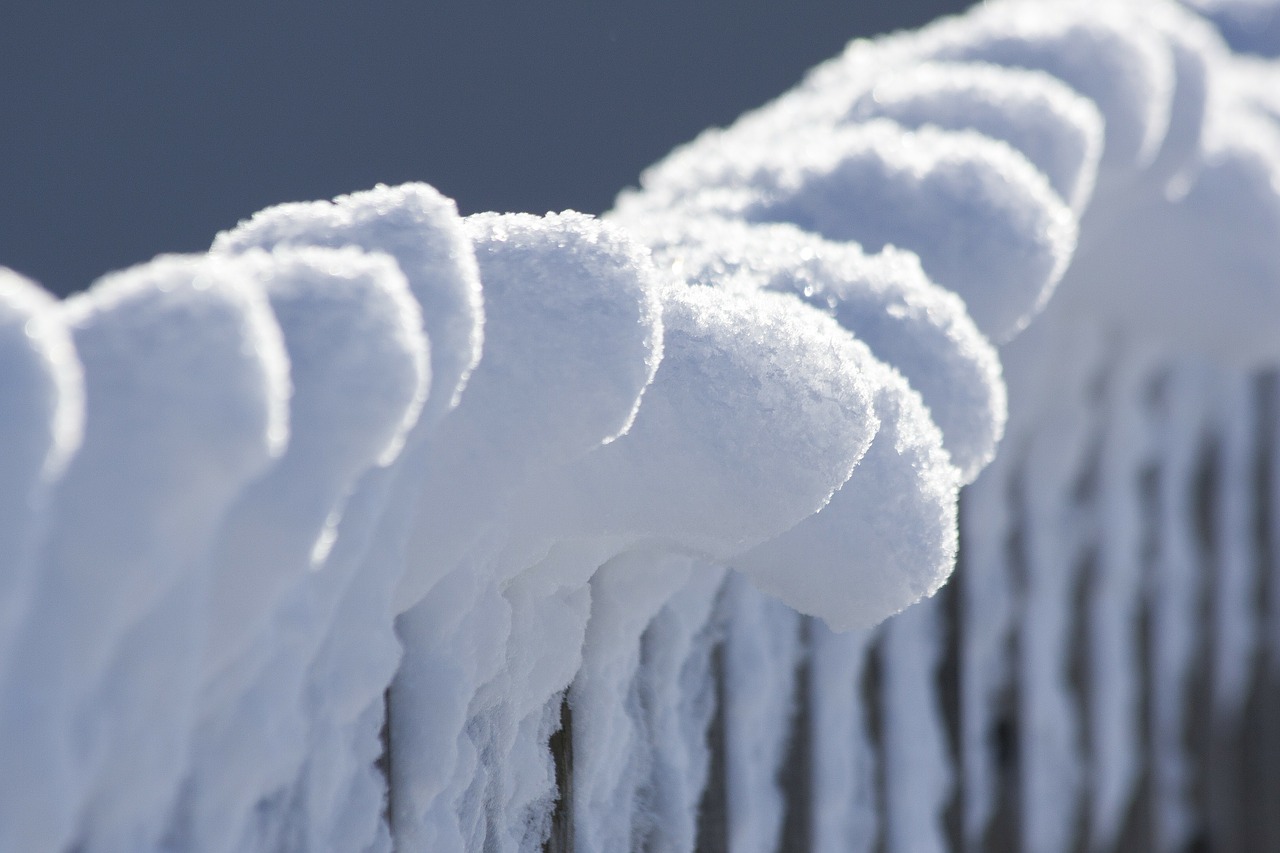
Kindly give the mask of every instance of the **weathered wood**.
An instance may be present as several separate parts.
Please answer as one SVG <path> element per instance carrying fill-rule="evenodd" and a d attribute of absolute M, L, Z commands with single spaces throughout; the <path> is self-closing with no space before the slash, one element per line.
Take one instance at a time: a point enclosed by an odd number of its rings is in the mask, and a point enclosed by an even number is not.
<path fill-rule="evenodd" d="M 572 713 L 569 702 L 569 692 L 565 691 L 561 704 L 559 729 L 550 736 L 550 747 L 553 758 L 558 797 L 552 817 L 550 833 L 544 849 L 547 853 L 573 853 L 574 848 L 573 773 L 573 738 Z"/>
<path fill-rule="evenodd" d="M 807 853 L 812 843 L 811 805 L 812 801 L 812 769 L 811 754 L 814 747 L 809 692 L 812 674 L 809 654 L 812 620 L 804 619 L 801 623 L 802 654 L 796 677 L 794 690 L 796 706 L 790 738 L 784 763 L 780 769 L 779 784 L 785 796 L 785 809 L 779 853 Z"/>
<path fill-rule="evenodd" d="M 710 754 L 707 783 L 699 808 L 698 827 L 695 850 L 699 853 L 725 853 L 728 849 L 726 769 L 725 670 L 723 642 L 718 642 L 713 650 L 711 667 L 715 688 L 715 709 L 708 732 L 708 742 Z"/>

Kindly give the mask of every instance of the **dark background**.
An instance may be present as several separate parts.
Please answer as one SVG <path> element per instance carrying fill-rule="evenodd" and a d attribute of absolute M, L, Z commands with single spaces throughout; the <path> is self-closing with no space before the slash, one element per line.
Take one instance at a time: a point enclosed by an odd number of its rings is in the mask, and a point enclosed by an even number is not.
<path fill-rule="evenodd" d="M 971 0 L 650 0 L 503 0 L 309 0 L 185 3 L 174 0 L 8 2 L 0 15 L 0 261 L 62 293 L 82 288 L 100 274 L 166 252 L 205 250 L 216 232 L 270 203 L 328 197 L 382 183 L 425 180 L 456 199 L 463 214 L 485 210 L 604 210 L 641 169 L 709 125 L 723 125 L 795 84 L 807 68 L 837 53 L 852 37 L 916 26 L 969 5 Z"/>

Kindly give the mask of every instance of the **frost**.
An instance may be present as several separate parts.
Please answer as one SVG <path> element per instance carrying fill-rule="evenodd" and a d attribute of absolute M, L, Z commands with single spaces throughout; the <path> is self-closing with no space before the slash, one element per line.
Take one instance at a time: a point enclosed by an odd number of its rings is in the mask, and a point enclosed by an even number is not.
<path fill-rule="evenodd" d="M 1280 650 L 1273 557 L 1280 259 L 1280 109 L 1275 62 L 1231 53 L 1245 45 L 1266 53 L 1268 28 L 1243 37 L 1242 13 L 1271 14 L 1274 2 L 1137 0 L 1091 9 L 1058 0 L 996 0 L 918 31 L 854 43 L 777 100 L 684 146 L 647 171 L 603 221 L 580 213 L 459 215 L 453 202 L 421 183 L 269 208 L 217 237 L 208 255 L 156 258 L 61 304 L 12 272 L 0 277 L 0 850 L 450 851 L 779 849 L 912 851 L 1002 845 L 1041 852 L 1117 847 L 1147 812 L 1155 848 L 1239 848 L 1244 804 L 1206 795 L 1241 757 L 1206 758 L 1257 704 L 1260 673 Z"/>
<path fill-rule="evenodd" d="M 677 160 L 649 170 L 643 179 L 645 193 L 622 196 L 617 212 L 625 219 L 656 215 L 673 205 L 681 215 L 736 217 L 752 222 L 788 222 L 832 240 L 853 241 L 872 252 L 890 245 L 916 252 L 931 280 L 959 294 L 980 330 L 1000 342 L 1013 337 L 1046 301 L 1066 267 L 1076 240 L 1075 218 L 1038 171 L 1012 147 L 969 131 L 943 131 L 926 127 L 910 134 L 885 119 L 863 124 L 798 130 L 785 141 L 747 139 L 741 146 L 730 136 L 695 162 Z"/>
<path fill-rule="evenodd" d="M 106 849 L 145 841 L 176 796 L 174 753 L 181 751 L 197 692 L 201 589 L 207 578 L 207 553 L 219 518 L 240 490 L 278 454 L 287 435 L 288 364 L 275 320 L 243 267 L 214 259 L 166 258 L 104 279 L 93 290 L 66 303 L 62 313 L 83 366 L 86 392 L 84 442 L 50 496 L 48 530 L 38 553 L 40 572 L 0 696 L 3 730 L 24 735 L 3 740 L 2 845 L 16 849 L 57 849 L 86 834 Z M 142 813 L 142 824 L 117 821 Z"/>
<path fill-rule="evenodd" d="M 576 655 L 586 619 L 579 594 L 570 604 L 569 623 L 550 626 L 568 631 L 567 645 L 519 631 L 522 617 L 535 632 L 546 617 L 559 613 L 554 601 L 539 606 L 561 583 L 579 587 L 590 577 L 520 585 L 516 580 L 522 565 L 504 571 L 495 551 L 522 519 L 558 499 L 557 472 L 610 442 L 631 424 L 663 350 L 656 277 L 645 255 L 624 236 L 579 214 L 556 216 L 483 216 L 468 221 L 489 300 L 486 355 L 457 411 L 440 427 L 424 469 L 424 490 L 406 552 L 406 570 L 398 592 L 398 630 L 407 650 L 392 696 L 390 737 L 404 757 L 393 766 L 398 795 L 394 815 L 397 833 L 440 849 L 465 845 L 466 826 L 450 813 L 476 779 L 468 720 L 485 716 L 471 709 L 479 692 L 497 678 L 491 702 L 505 701 L 516 722 L 537 711 L 572 678 L 558 652 Z M 515 670 L 527 684 L 510 686 L 506 655 L 544 652 L 551 667 L 526 666 Z M 479 745 L 509 754 L 515 743 Z M 525 484 L 536 496 L 532 502 L 517 498 Z M 476 608 L 476 616 L 459 620 L 458 608 Z M 419 721 L 424 704 L 435 726 Z"/>
<path fill-rule="evenodd" d="M 975 63 L 931 63 L 877 81 L 874 87 L 855 101 L 848 112 L 850 121 L 864 121 L 878 117 L 888 118 L 910 130 L 928 125 L 950 130 L 972 129 L 992 139 L 1003 140 L 1024 155 L 1049 181 L 1054 190 L 1079 214 L 1093 191 L 1103 140 L 1103 122 L 1095 105 L 1052 76 L 1039 72 Z"/>
<path fill-rule="evenodd" d="M 291 605 L 297 589 L 308 585 L 311 574 L 328 570 L 324 560 L 314 561 L 316 542 L 339 524 L 343 509 L 360 476 L 401 443 L 405 424 L 417 418 L 427 387 L 426 351 L 418 309 L 398 268 L 386 256 L 371 256 L 354 249 L 283 248 L 269 254 L 256 250 L 240 258 L 260 280 L 281 328 L 294 370 L 290 417 L 294 427 L 287 450 L 270 471 L 250 485 L 228 511 L 212 549 L 199 725 L 192 738 L 192 772 L 185 784 L 195 804 L 184 843 L 202 850 L 228 849 L 248 831 L 255 805 L 289 780 L 289 770 L 302 759 L 302 673 L 296 666 L 296 654 L 279 655 L 307 633 L 315 635 L 329 626 L 304 621 L 313 614 Z"/>
<path fill-rule="evenodd" d="M 1169 48 L 1129 4 L 1118 4 L 1083 16 L 1076 5 L 1058 0 L 1036 3 L 1007 0 L 985 5 L 973 15 L 933 27 L 922 34 L 925 55 L 942 60 L 980 62 L 1045 71 L 1093 101 L 1105 121 L 1106 133 L 1102 169 L 1127 172 L 1150 165 L 1167 132 L 1175 74 Z"/>
<path fill-rule="evenodd" d="M 46 512 L 52 486 L 61 475 L 82 441 L 84 394 L 81 368 L 56 302 L 35 285 L 8 270 L 0 269 L 0 363 L 0 398 L 6 401 L 0 413 L 0 443 L 6 450 L 0 457 L 0 568 L 0 672 L 8 658 L 16 629 L 23 619 L 37 575 L 37 547 L 48 521 Z"/>
<path fill-rule="evenodd" d="M 769 290 L 792 294 L 827 312 L 871 349 L 874 356 L 900 371 L 926 403 L 953 461 L 969 481 L 992 459 L 1004 428 L 1006 400 L 996 351 L 973 324 L 961 299 L 927 280 L 914 254 L 890 248 L 869 256 L 855 244 L 830 242 L 789 225 L 748 225 L 730 220 L 686 220 L 670 217 L 656 222 L 639 221 L 633 226 L 653 248 L 655 260 L 693 283 L 735 290 Z"/>

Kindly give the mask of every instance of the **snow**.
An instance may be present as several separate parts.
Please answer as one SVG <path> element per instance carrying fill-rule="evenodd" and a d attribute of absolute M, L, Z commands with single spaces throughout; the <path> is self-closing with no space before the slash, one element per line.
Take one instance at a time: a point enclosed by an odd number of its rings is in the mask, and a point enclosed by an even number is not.
<path fill-rule="evenodd" d="M 212 553 L 213 579 L 209 594 L 210 621 L 204 665 L 207 679 L 213 677 L 244 648 L 234 646 L 259 634 L 286 588 L 307 571 L 322 567 L 348 498 L 359 476 L 373 465 L 394 459 L 422 408 L 430 378 L 419 310 L 398 267 L 388 258 L 351 250 L 300 248 L 241 256 L 254 266 L 280 327 L 293 365 L 290 422 L 294 425 L 286 452 L 270 471 L 245 489 L 227 515 Z"/>
<path fill-rule="evenodd" d="M 544 555 L 553 540 L 587 537 L 637 546 L 673 547 L 721 561 L 791 527 L 824 505 L 854 469 L 880 425 L 872 410 L 870 385 L 861 371 L 859 348 L 830 318 L 781 293 L 744 294 L 676 284 L 662 291 L 664 356 L 629 433 L 583 459 L 564 474 L 568 482 L 546 492 L 565 495 L 562 503 L 535 507 L 500 559 L 509 566 L 527 566 L 528 556 Z"/>
<path fill-rule="evenodd" d="M 211 250 L 215 253 L 233 253 L 256 247 L 267 248 L 279 245 L 326 246 L 336 248 L 351 246 L 388 254 L 395 259 L 421 309 L 423 328 L 431 342 L 431 364 L 435 394 L 421 421 L 432 422 L 457 403 L 472 369 L 480 357 L 483 344 L 483 307 L 475 262 L 453 202 L 428 185 L 411 183 L 395 187 L 382 186 L 327 201 L 282 204 L 261 211 L 232 230 L 218 235 Z"/>
<path fill-rule="evenodd" d="M 872 639 L 870 632 L 857 630 L 838 634 L 820 624 L 810 623 L 810 697 L 813 726 L 822 736 L 813 743 L 813 801 L 810 807 L 813 850 L 828 853 L 848 851 L 867 853 L 874 850 L 879 834 L 882 809 L 876 784 L 878 756 L 872 737 L 863 683 Z"/>
<path fill-rule="evenodd" d="M 573 733 L 575 748 L 573 790 L 575 836 L 586 849 L 618 850 L 635 848 L 633 840 L 645 838 L 650 831 L 640 794 L 648 785 L 647 767 L 653 736 L 647 729 L 638 674 L 641 657 L 640 637 L 675 590 L 688 584 L 694 571 L 707 571 L 695 559 L 680 557 L 658 560 L 645 552 L 628 552 L 601 566 L 591 580 L 591 614 L 583 642 L 583 660 L 567 696 L 573 713 Z"/>
<path fill-rule="evenodd" d="M 715 709 L 717 676 L 713 668 L 713 647 L 722 640 L 721 621 L 715 609 L 726 572 L 724 568 L 701 563 L 692 566 L 686 584 L 674 592 L 657 615 L 653 617 L 641 638 L 641 667 L 637 677 L 641 711 L 648 737 L 640 745 L 647 758 L 647 779 L 642 782 L 641 798 L 649 813 L 648 842 L 656 849 L 692 850 L 696 842 L 701 800 L 709 778 L 711 757 L 707 734 Z"/>
<path fill-rule="evenodd" d="M 287 436 L 288 361 L 266 302 L 242 267 L 215 259 L 172 257 L 107 277 L 88 293 L 68 301 L 61 311 L 83 365 L 86 389 L 84 442 L 51 495 L 47 533 L 39 551 L 40 572 L 1 695 L 4 730 L 25 733 L 3 741 L 2 847 L 55 850 L 85 835 L 107 850 L 158 839 L 158 824 L 175 795 L 174 761 L 194 709 L 199 655 L 198 593 L 207 576 L 207 553 L 218 519 L 241 488 L 279 453 Z M 121 819 L 142 811 L 144 823 L 121 825 Z"/>
<path fill-rule="evenodd" d="M 1280 5 L 1273 0 L 1181 0 L 1184 4 L 1202 14 L 1219 29 L 1234 51 L 1272 57 L 1280 55 Z"/>
<path fill-rule="evenodd" d="M 944 722 L 936 682 L 941 653 L 941 609 L 939 599 L 931 599 L 887 623 L 884 635 L 884 714 L 890 722 L 885 726 L 882 760 L 886 780 L 884 814 L 886 844 L 891 850 L 944 851 L 948 848 L 942 818 L 954 783 Z"/>
<path fill-rule="evenodd" d="M 1159 406 L 1166 417 L 1156 439 L 1162 444 L 1155 503 L 1158 522 L 1166 531 L 1156 542 L 1160 581 L 1151 606 L 1153 643 L 1152 773 L 1154 833 L 1160 846 L 1173 847 L 1186 843 L 1195 831 L 1195 815 L 1191 800 L 1192 767 L 1183 733 L 1187 730 L 1192 673 L 1195 663 L 1197 639 L 1192 627 L 1202 607 L 1194 516 L 1195 484 L 1200 457 L 1205 414 L 1202 410 L 1203 387 L 1208 378 L 1202 367 L 1182 364 L 1170 371 Z"/>
<path fill-rule="evenodd" d="M 786 794 L 778 783 L 797 710 L 796 673 L 801 654 L 801 620 L 796 613 L 738 579 L 726 591 L 727 622 L 725 644 L 725 781 L 727 792 L 728 848 L 735 851 L 771 851 L 780 846 Z"/>
<path fill-rule="evenodd" d="M 508 500 L 526 483 L 544 482 L 549 472 L 628 431 L 663 352 L 656 276 L 640 249 L 624 236 L 581 215 L 568 213 L 546 217 L 482 215 L 467 220 L 467 231 L 476 249 L 485 288 L 488 345 L 477 376 L 458 410 L 442 425 L 421 475 L 424 485 L 408 550 L 409 565 L 397 592 L 397 610 L 406 610 L 431 588 L 439 573 L 451 570 L 479 540 L 502 541 L 485 527 L 502 524 Z"/>
<path fill-rule="evenodd" d="M 544 725 L 572 680 L 569 702 L 585 716 L 574 734 L 575 754 L 590 756 L 611 740 L 592 732 L 636 729 L 641 713 L 607 700 L 628 683 L 611 670 L 586 683 L 573 678 L 593 668 L 593 654 L 636 662 L 649 616 L 601 634 L 599 611 L 627 590 L 645 590 L 652 616 L 686 583 L 683 554 L 717 561 L 794 524 L 827 501 L 866 449 L 877 425 L 853 343 L 833 348 L 834 321 L 782 294 L 745 295 L 657 282 L 644 256 L 584 217 L 497 217 L 477 223 L 482 276 L 497 289 L 489 323 L 494 347 L 511 346 L 511 355 L 482 361 L 472 381 L 481 417 L 521 399 L 501 383 L 522 382 L 518 368 L 538 374 L 537 347 L 557 346 L 545 368 L 559 370 L 574 357 L 583 365 L 566 373 L 560 403 L 546 410 L 543 396 L 529 399 L 534 411 L 569 420 L 580 444 L 572 454 L 561 451 L 505 505 L 521 508 L 501 522 L 507 546 L 469 555 L 399 620 L 408 655 L 400 671 L 409 697 L 438 672 L 456 686 L 433 703 L 448 722 L 438 750 L 412 751 L 394 770 L 413 803 L 404 806 L 405 835 L 441 846 L 478 844 L 480 815 L 493 809 L 517 835 L 484 842 L 523 848 L 540 843 L 553 797 Z M 533 321 L 529 301 L 563 291 L 574 280 L 598 304 L 600 337 L 575 357 L 563 349 L 571 328 L 583 324 L 584 307 L 563 315 L 564 332 Z M 608 806 L 646 785 L 639 769 L 601 768 L 584 759 L 574 792 L 575 816 L 615 813 Z M 581 399 L 595 401 L 600 415 L 582 416 L 569 394 L 591 387 L 589 369 L 625 392 L 606 408 L 600 391 Z M 657 353 L 646 296 L 661 299 L 662 358 L 650 385 L 644 352 Z M 443 607 L 456 608 L 461 593 L 492 614 L 487 620 L 443 619 Z M 457 807 L 444 839 L 422 823 L 443 799 Z M 432 732 L 408 724 L 401 736 L 394 704 L 392 742 L 419 743 Z M 500 776 L 471 760 L 476 752 L 507 756 Z M 538 435 L 538 418 L 522 410 L 510 415 L 530 439 Z M 419 765 L 414 756 L 455 755 L 453 768 L 434 760 Z M 566 268 L 565 245 L 581 245 L 581 256 Z M 583 832 L 631 832 L 626 821 Z M 501 312 L 510 311 L 510 337 L 500 334 Z M 475 426 L 458 430 L 458 441 L 476 441 Z M 472 399 L 469 391 L 457 413 L 460 422 Z M 466 456 L 448 449 L 444 464 Z M 508 483 L 509 463 L 495 482 Z M 438 551 L 423 565 L 441 565 Z M 560 441 L 565 428 L 545 430 Z M 528 274 L 546 263 L 546 276 Z M 507 441 L 508 429 L 488 441 Z"/>
<path fill-rule="evenodd" d="M 1176 365 L 1216 364 L 1218 370 L 1246 372 L 1273 362 L 1272 338 L 1252 322 L 1272 313 L 1267 230 L 1273 231 L 1270 137 L 1253 132 L 1256 115 L 1236 97 L 1223 68 L 1229 58 L 1214 36 L 1168 6 L 1151 10 L 1154 31 L 1168 38 L 1176 75 L 1167 134 L 1144 173 L 1099 178 L 1098 190 L 1081 223 L 1080 245 L 1053 301 L 1024 336 L 1001 350 L 1012 405 L 1004 455 L 981 478 L 965 507 L 982 516 L 966 529 L 969 601 L 991 617 L 972 619 L 974 681 L 965 688 L 967 833 L 978 838 L 993 814 L 999 781 L 989 742 L 1005 689 L 1018 696 L 1022 733 L 1023 843 L 1028 849 L 1058 849 L 1084 823 L 1100 847 L 1114 842 L 1128 818 L 1144 760 L 1152 762 L 1159 839 L 1173 847 L 1193 837 L 1198 819 L 1187 787 L 1194 769 L 1176 733 L 1186 726 L 1187 687 L 1201 640 L 1190 627 L 1200 594 L 1190 578 L 1204 570 L 1186 509 L 1162 510 L 1164 535 L 1153 532 L 1153 489 L 1175 508 L 1195 485 L 1193 475 L 1170 470 L 1183 451 L 1157 437 L 1173 428 L 1199 430 L 1192 401 L 1173 411 L 1145 403 L 1158 388 L 1186 388 Z M 1022 567 L 1000 551 L 1010 501 L 1030 512 L 1019 524 L 1030 562 Z M 1248 655 L 1249 619 L 1222 618 L 1232 655 Z M 1156 734 L 1148 752 L 1142 740 L 1141 694 L 1145 677 L 1150 679 Z M 1022 669 L 1010 671 L 1000 663 L 1012 635 L 1021 647 Z M 1073 655 L 1084 660 L 1084 704 L 1069 669 Z M 1084 583 L 1090 584 L 1085 613 L 1069 616 L 1069 606 Z M 1138 637 L 1138 619 L 1146 611 L 1153 627 L 1151 640 Z M 1247 417 L 1248 406 L 1225 404 L 1233 421 Z M 1233 501 L 1248 487 L 1237 470 Z M 1218 671 L 1239 673 L 1240 657 Z M 1016 449 L 1032 443 L 1029 458 Z"/>
<path fill-rule="evenodd" d="M 819 616 L 837 631 L 869 627 L 925 597 L 933 595 L 951 573 L 956 553 L 956 496 L 959 476 L 941 447 L 940 436 L 919 399 L 896 373 L 871 361 L 866 370 L 881 383 L 875 406 L 883 426 L 861 464 L 827 506 L 792 529 L 734 558 L 733 565 L 752 577 L 760 587 L 806 614 Z"/>
<path fill-rule="evenodd" d="M 866 457 L 827 507 L 789 531 L 735 557 L 732 564 L 801 612 L 820 616 L 839 629 L 868 627 L 935 590 L 949 572 L 955 557 L 955 504 L 959 478 L 929 412 L 946 422 L 950 441 L 972 477 L 993 454 L 1004 420 L 1003 388 L 992 349 L 971 324 L 958 300 L 926 281 L 912 255 L 891 250 L 868 258 L 856 247 L 811 238 L 793 227 L 687 222 L 651 236 L 658 259 L 694 282 L 749 293 L 764 289 L 806 297 L 908 372 L 928 392 L 929 411 L 901 375 L 878 360 L 857 340 L 847 344 L 876 389 L 874 407 L 882 426 Z M 883 501 L 885 493 L 898 496 L 892 503 Z"/>
<path fill-rule="evenodd" d="M 1212 527 L 1214 534 L 1212 564 L 1215 571 L 1212 621 L 1213 625 L 1212 696 L 1215 714 L 1222 720 L 1230 720 L 1248 699 L 1250 673 L 1258 643 L 1258 621 L 1254 572 L 1255 544 L 1252 529 L 1256 513 L 1253 490 L 1218 487 L 1213 490 Z M 1218 387 L 1214 407 L 1219 473 L 1222 483 L 1251 483 L 1256 457 L 1254 432 L 1257 422 L 1251 377 L 1234 376 L 1225 378 Z"/>
<path fill-rule="evenodd" d="M 347 501 L 362 474 L 402 446 L 405 427 L 416 419 L 426 395 L 428 372 L 419 311 L 397 266 L 386 256 L 365 254 L 357 249 L 281 248 L 269 254 L 257 249 L 239 258 L 256 272 L 280 325 L 294 370 L 290 415 L 294 427 L 287 450 L 271 470 L 250 485 L 226 514 L 211 553 L 199 726 L 193 736 L 191 774 L 185 783 L 197 807 L 190 818 L 188 844 L 203 849 L 229 849 L 247 830 L 254 806 L 288 778 L 286 769 L 306 745 L 298 741 L 298 709 L 290 704 L 290 691 L 300 692 L 298 671 L 286 672 L 272 660 L 296 633 L 324 630 L 322 626 L 285 622 L 290 592 L 306 584 L 311 573 L 324 570 L 331 546 Z M 309 614 L 294 612 L 288 615 L 299 622 Z"/>
<path fill-rule="evenodd" d="M 1034 3 L 1008 0 L 983 5 L 974 15 L 935 26 L 922 35 L 927 56 L 941 60 L 978 62 L 1045 71 L 1093 101 L 1103 118 L 1107 131 L 1101 167 L 1114 173 L 1140 170 L 1151 164 L 1167 132 L 1175 74 L 1169 48 L 1129 4 L 1117 4 L 1082 15 L 1078 5 L 1060 0 Z"/>
<path fill-rule="evenodd" d="M 783 145 L 773 140 L 720 145 L 700 161 L 650 169 L 642 180 L 646 192 L 621 196 L 617 212 L 626 220 L 676 206 L 683 215 L 737 217 L 752 222 L 788 222 L 832 240 L 854 241 L 870 252 L 891 245 L 916 252 L 930 279 L 960 295 L 979 329 L 999 342 L 1014 337 L 1048 298 L 1066 266 L 1076 239 L 1074 217 L 1045 179 L 1022 155 L 1006 144 L 969 131 L 941 131 L 927 126 L 909 134 L 888 120 L 871 120 L 864 124 L 796 130 Z M 945 228 L 947 240 L 934 239 Z"/>
<path fill-rule="evenodd" d="M 656 275 L 641 249 L 615 230 L 576 213 L 540 216 L 477 216 L 466 223 L 478 256 L 487 299 L 487 350 L 458 409 L 440 426 L 421 474 L 425 484 L 406 552 L 406 570 L 397 592 L 398 630 L 405 647 L 392 706 L 391 742 L 407 744 L 394 768 L 398 790 L 395 819 L 398 835 L 432 838 L 437 850 L 451 842 L 432 833 L 456 833 L 453 844 L 464 844 L 457 819 L 426 821 L 432 810 L 447 809 L 475 782 L 467 766 L 471 720 L 483 718 L 477 693 L 488 689 L 517 723 L 567 686 L 574 668 L 562 674 L 560 649 L 574 659 L 586 621 L 581 594 L 571 601 L 567 624 L 553 619 L 547 628 L 569 631 L 562 644 L 536 635 L 561 584 L 580 588 L 591 574 L 547 582 L 514 583 L 505 596 L 502 590 L 526 565 L 505 573 L 496 562 L 498 547 L 526 515 L 557 499 L 556 472 L 609 443 L 630 425 L 663 351 Z M 520 668 L 523 685 L 512 685 L 506 655 L 530 652 L 543 654 L 552 671 Z M 419 725 L 421 702 L 410 702 L 417 690 L 430 690 L 437 727 Z M 441 618 L 461 605 L 478 609 L 475 619 Z M 539 495 L 534 502 L 517 498 L 525 484 Z M 509 707 L 518 700 L 533 707 L 517 712 Z"/>
<path fill-rule="evenodd" d="M 1196 719 L 1228 732 L 1254 699 L 1256 665 L 1275 639 L 1274 615 L 1257 604 L 1271 543 L 1260 525 L 1276 424 L 1257 377 L 1279 363 L 1280 118 L 1274 61 L 1238 57 L 1244 1 L 1135 0 L 1090 10 L 1061 0 L 995 0 L 920 30 L 853 44 L 776 101 L 671 153 L 602 220 L 579 213 L 458 215 L 455 203 L 421 183 L 269 208 L 217 237 L 207 255 L 158 257 L 61 304 L 13 272 L 0 278 L 0 733 L 0 850 L 534 851 L 566 842 L 579 850 L 687 850 L 721 841 L 733 850 L 943 850 L 999 838 L 1029 852 L 1114 847 L 1149 805 L 1156 847 L 1180 850 L 1214 826 L 1204 747 L 1186 737 Z M 935 596 L 961 561 L 954 598 Z"/>
<path fill-rule="evenodd" d="M 394 257 L 419 307 L 430 354 L 432 390 L 394 465 L 365 473 L 349 500 L 323 571 L 306 574 L 291 589 L 273 620 L 288 642 L 276 642 L 247 702 L 280 714 L 293 740 L 280 753 L 275 788 L 254 806 L 254 814 L 268 816 L 250 828 L 255 835 L 236 843 L 269 847 L 283 837 L 301 838 L 300 843 L 326 849 L 343 849 L 338 832 L 375 835 L 379 830 L 386 783 L 370 767 L 381 749 L 378 739 L 384 693 L 400 662 L 401 650 L 391 620 L 390 599 L 405 567 L 403 554 L 422 481 L 415 472 L 429 454 L 429 437 L 458 401 L 479 358 L 483 339 L 483 310 L 475 256 L 453 202 L 423 184 L 383 187 L 325 202 L 281 205 L 258 214 L 215 240 L 214 253 L 228 253 L 278 245 L 355 246 Z M 366 838 L 347 845 L 364 848 Z"/>
<path fill-rule="evenodd" d="M 36 550 L 48 521 L 47 509 L 51 490 L 82 441 L 84 397 L 82 372 L 68 330 L 60 317 L 57 303 L 34 284 L 8 270 L 0 269 L 0 359 L 6 367 L 0 374 L 0 397 L 7 402 L 0 414 L 0 442 L 6 449 L 0 460 L 0 599 L 0 672 L 8 659 L 15 632 L 24 617 L 37 574 Z"/>
<path fill-rule="evenodd" d="M 913 253 L 888 247 L 876 254 L 865 254 L 856 244 L 832 242 L 787 224 L 751 225 L 731 220 L 668 218 L 634 223 L 631 227 L 653 248 L 655 261 L 694 284 L 749 291 L 764 289 L 791 294 L 828 313 L 869 348 L 879 360 L 896 368 L 920 395 L 943 434 L 944 445 L 967 482 L 994 457 L 1007 418 L 1005 393 L 997 352 L 972 322 L 961 299 L 928 280 Z"/>
<path fill-rule="evenodd" d="M 1081 580 L 1089 586 L 1088 618 L 1090 649 L 1108 652 L 1095 654 L 1088 675 L 1091 691 L 1085 715 L 1098 758 L 1092 781 L 1095 792 L 1088 809 L 1092 836 L 1099 845 L 1115 843 L 1122 829 L 1126 808 L 1141 775 L 1143 718 L 1141 706 L 1142 659 L 1138 626 L 1142 611 L 1145 563 L 1144 549 L 1148 546 L 1144 503 L 1148 500 L 1150 468 L 1155 458 L 1146 402 L 1157 369 L 1130 352 L 1114 356 L 1113 375 L 1106 383 L 1105 400 L 1096 401 L 1111 411 L 1109 424 L 1095 424 L 1083 492 L 1096 508 L 1091 541 L 1084 543 L 1085 570 L 1092 573 Z"/>
<path fill-rule="evenodd" d="M 1022 447 L 1018 443 L 1007 442 L 985 474 L 965 491 L 964 513 L 960 519 L 960 554 L 966 569 L 956 578 L 964 612 L 982 614 L 982 619 L 966 619 L 959 656 L 965 675 L 960 688 L 961 785 L 964 792 L 962 826 L 965 839 L 981 839 L 997 808 L 997 785 L 1001 769 L 991 744 L 997 728 L 1002 694 L 1007 690 L 1013 664 L 1009 640 L 1014 630 L 1018 597 L 1013 580 L 1018 506 Z"/>
<path fill-rule="evenodd" d="M 1095 104 L 1045 72 L 976 63 L 923 63 L 902 73 L 880 79 L 849 107 L 849 121 L 864 121 L 879 117 L 890 119 L 907 129 L 932 126 L 948 130 L 974 130 L 990 138 L 1004 141 L 1024 155 L 1049 181 L 1054 190 L 1079 215 L 1092 193 L 1103 145 L 1103 121 Z"/>

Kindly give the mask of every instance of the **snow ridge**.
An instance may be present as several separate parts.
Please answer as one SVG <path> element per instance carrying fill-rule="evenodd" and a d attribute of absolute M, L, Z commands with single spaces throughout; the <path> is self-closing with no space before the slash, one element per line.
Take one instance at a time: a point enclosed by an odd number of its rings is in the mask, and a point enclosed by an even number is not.
<path fill-rule="evenodd" d="M 10 271 L 0 276 L 0 672 L 0 851 L 454 851 L 776 849 L 785 841 L 818 850 L 975 850 L 1002 830 L 1029 852 L 1114 846 L 1147 792 L 1155 848 L 1185 849 L 1211 821 L 1191 782 L 1209 769 L 1187 740 L 1190 691 L 1203 684 L 1215 725 L 1228 726 L 1249 700 L 1251 674 L 1280 617 L 1251 606 L 1266 546 L 1250 525 L 1269 508 L 1255 470 L 1274 439 L 1275 387 L 1255 380 L 1280 362 L 1280 118 L 1273 61 L 1235 56 L 1240 16 L 1279 8 L 1275 3 L 1126 0 L 1102 10 L 1060 0 L 997 0 L 915 32 L 855 43 L 781 98 L 672 152 L 602 219 L 575 213 L 458 215 L 453 202 L 421 183 L 266 209 L 216 238 L 208 254 L 160 259 L 106 277 L 62 305 Z"/>

